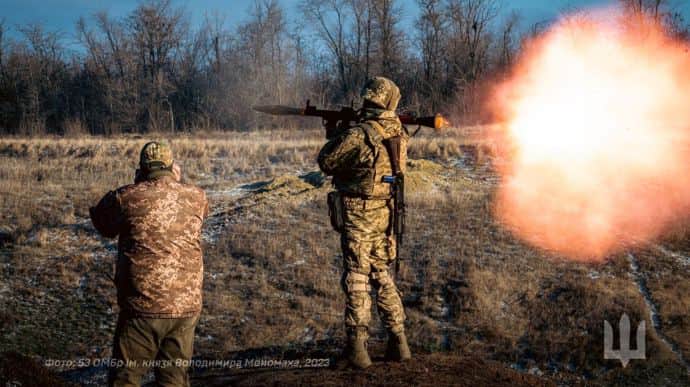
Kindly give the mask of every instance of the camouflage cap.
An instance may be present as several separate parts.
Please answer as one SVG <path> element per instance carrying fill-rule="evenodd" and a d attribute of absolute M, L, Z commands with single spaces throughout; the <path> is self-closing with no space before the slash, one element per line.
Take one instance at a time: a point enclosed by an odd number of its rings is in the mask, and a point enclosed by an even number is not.
<path fill-rule="evenodd" d="M 142 169 L 161 168 L 171 168 L 173 164 L 173 160 L 171 148 L 166 143 L 153 141 L 145 144 L 140 153 L 140 166 Z"/>
<path fill-rule="evenodd" d="M 368 101 L 381 108 L 392 111 L 397 109 L 397 106 L 401 96 L 400 91 L 396 84 L 388 78 L 377 76 L 367 80 L 361 94 L 364 101 Z"/>

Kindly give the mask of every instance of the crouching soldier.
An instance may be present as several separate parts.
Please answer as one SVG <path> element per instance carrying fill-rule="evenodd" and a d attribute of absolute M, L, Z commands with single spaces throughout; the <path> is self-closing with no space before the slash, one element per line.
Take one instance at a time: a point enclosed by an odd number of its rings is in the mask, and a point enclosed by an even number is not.
<path fill-rule="evenodd" d="M 157 384 L 161 386 L 188 386 L 187 365 L 192 358 L 194 333 L 202 306 L 202 289 L 203 267 L 200 236 L 203 221 L 208 213 L 208 202 L 203 189 L 180 182 L 180 170 L 173 161 L 171 149 L 164 143 L 150 142 L 143 147 L 140 156 L 140 168 L 136 173 L 135 183 L 107 193 L 96 206 L 90 209 L 91 220 L 99 233 L 108 238 L 119 237 L 115 278 L 118 304 L 120 309 L 113 344 L 113 363 L 120 365 L 110 369 L 109 382 L 110 386 L 138 386 L 147 370 L 153 366 Z"/>
<path fill-rule="evenodd" d="M 348 337 L 347 353 L 350 364 L 358 368 L 366 368 L 372 364 L 367 351 L 368 328 L 371 317 L 371 298 L 368 290 L 373 287 L 377 294 L 376 303 L 389 336 L 387 358 L 391 360 L 405 360 L 411 357 L 404 330 L 405 315 L 399 292 L 388 270 L 396 258 L 395 238 L 392 234 L 391 213 L 392 202 L 391 186 L 384 181 L 384 177 L 394 175 L 394 169 L 405 166 L 407 136 L 395 111 L 400 98 L 399 88 L 387 78 L 375 77 L 367 82 L 362 93 L 363 107 L 359 114 L 359 121 L 352 127 L 327 127 L 328 143 L 321 149 L 318 160 L 321 170 L 332 177 L 336 191 L 329 194 L 329 207 L 334 228 L 340 232 L 344 263 L 342 286 L 346 296 L 345 324 Z M 397 148 L 398 154 L 389 154 L 390 150 L 385 144 L 394 140 L 403 145 Z"/>

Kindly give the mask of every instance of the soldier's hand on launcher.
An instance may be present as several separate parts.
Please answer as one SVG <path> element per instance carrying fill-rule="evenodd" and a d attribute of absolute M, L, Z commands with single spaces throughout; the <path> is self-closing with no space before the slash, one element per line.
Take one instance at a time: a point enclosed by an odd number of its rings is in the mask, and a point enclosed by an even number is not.
<path fill-rule="evenodd" d="M 330 120 L 325 120 L 324 119 L 323 124 L 326 130 L 326 138 L 330 140 L 334 138 L 339 134 L 341 125 L 340 126 L 340 121 L 334 120 L 328 121 Z"/>

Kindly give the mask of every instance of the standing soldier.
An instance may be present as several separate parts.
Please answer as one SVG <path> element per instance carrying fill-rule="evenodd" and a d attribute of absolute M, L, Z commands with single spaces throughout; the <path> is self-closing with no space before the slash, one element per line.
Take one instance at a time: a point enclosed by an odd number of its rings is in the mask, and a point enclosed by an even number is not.
<path fill-rule="evenodd" d="M 381 77 L 375 77 L 367 82 L 362 92 L 363 104 L 357 124 L 352 127 L 336 127 L 327 122 L 327 135 L 329 142 L 321 149 L 318 159 L 321 170 L 328 175 L 332 175 L 336 191 L 329 194 L 329 208 L 334 228 L 340 232 L 344 263 L 342 286 L 346 296 L 345 322 L 348 339 L 348 359 L 351 365 L 361 369 L 372 365 L 367 350 L 368 328 L 371 317 L 371 298 L 369 292 L 371 284 L 377 292 L 377 306 L 388 333 L 388 346 L 386 358 L 399 361 L 410 359 L 411 355 L 404 331 L 405 316 L 399 292 L 389 272 L 390 265 L 396 258 L 395 238 L 392 234 L 392 214 L 391 185 L 382 179 L 393 176 L 395 169 L 405 168 L 407 136 L 395 111 L 400 98 L 400 90 L 391 80 Z M 393 142 L 398 143 L 396 147 L 386 145 Z"/>
<path fill-rule="evenodd" d="M 153 365 L 158 386 L 189 386 L 187 366 L 192 357 L 194 332 L 202 306 L 201 292 L 203 275 L 202 251 L 200 238 L 202 224 L 209 211 L 205 193 L 200 188 L 180 182 L 179 168 L 173 161 L 171 149 L 165 144 L 151 141 L 143 147 L 134 184 L 122 187 L 105 195 L 96 206 L 90 209 L 91 220 L 99 233 L 108 238 L 119 236 L 115 279 L 120 310 L 114 337 L 113 354 L 114 363 L 121 363 L 110 370 L 109 386 L 137 386 L 148 369 Z"/>

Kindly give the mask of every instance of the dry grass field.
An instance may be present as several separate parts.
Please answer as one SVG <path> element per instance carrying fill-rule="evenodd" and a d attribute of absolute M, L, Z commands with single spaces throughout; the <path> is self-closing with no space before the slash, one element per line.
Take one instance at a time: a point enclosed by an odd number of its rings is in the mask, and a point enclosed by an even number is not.
<path fill-rule="evenodd" d="M 492 172 L 490 148 L 471 139 L 467 131 L 457 130 L 437 136 L 427 133 L 411 141 L 408 186 L 409 225 L 398 278 L 408 315 L 407 330 L 416 354 L 436 353 L 493 362 L 543 381 L 561 384 L 689 385 L 686 359 L 690 359 L 690 242 L 684 229 L 665 242 L 612 257 L 604 264 L 580 264 L 528 246 L 516 239 L 492 217 L 492 196 L 500 179 Z M 168 138 L 186 181 L 202 186 L 210 198 L 212 211 L 204 230 L 205 252 L 204 310 L 197 331 L 195 356 L 208 359 L 237 357 L 247 353 L 293 353 L 309 349 L 333 357 L 344 338 L 341 319 L 344 303 L 339 284 L 341 266 L 337 235 L 329 229 L 325 199 L 330 184 L 317 170 L 315 158 L 323 140 L 318 130 L 212 134 Z M 112 278 L 116 241 L 99 238 L 88 220 L 88 209 L 108 190 L 132 182 L 141 145 L 157 136 L 106 138 L 5 138 L 0 141 L 0 352 L 17 352 L 36 360 L 108 357 L 116 312 Z M 647 320 L 647 360 L 634 360 L 623 370 L 619 361 L 603 359 L 603 320 L 615 326 L 624 312 L 634 321 Z M 73 381 L 96 383 L 99 377 L 57 368 Z M 211 371 L 195 370 L 194 384 L 207 385 Z M 384 330 L 373 329 L 374 347 L 384 341 Z"/>

